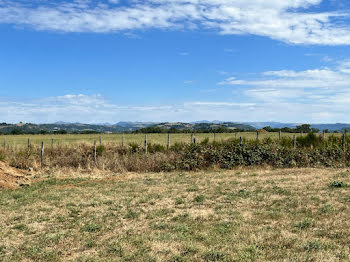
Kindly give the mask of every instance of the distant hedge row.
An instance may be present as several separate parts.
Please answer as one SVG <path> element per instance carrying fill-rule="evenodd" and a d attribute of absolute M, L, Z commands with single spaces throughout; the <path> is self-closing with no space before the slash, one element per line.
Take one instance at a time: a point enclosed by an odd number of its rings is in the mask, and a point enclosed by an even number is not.
<path fill-rule="evenodd" d="M 25 169 L 31 167 L 36 169 L 43 168 L 72 168 L 84 170 L 100 169 L 118 172 L 132 171 L 137 172 L 153 172 L 183 170 L 202 170 L 214 168 L 230 169 L 241 166 L 301 167 L 350 167 L 350 137 L 344 141 L 340 138 L 332 136 L 325 140 L 320 136 L 311 134 L 297 139 L 297 145 L 295 149 L 293 139 L 285 137 L 280 140 L 273 140 L 269 138 L 259 141 L 246 140 L 241 141 L 236 139 L 211 143 L 207 139 L 198 144 L 176 143 L 168 149 L 159 144 L 148 144 L 146 154 L 144 147 L 138 144 L 130 144 L 126 146 L 102 145 L 96 147 L 96 151 L 90 144 L 78 144 L 73 147 L 59 146 L 45 149 L 45 155 L 42 163 L 40 148 L 34 146 L 29 148 L 12 147 L 0 149 L 0 160 L 9 161 L 10 165 Z"/>

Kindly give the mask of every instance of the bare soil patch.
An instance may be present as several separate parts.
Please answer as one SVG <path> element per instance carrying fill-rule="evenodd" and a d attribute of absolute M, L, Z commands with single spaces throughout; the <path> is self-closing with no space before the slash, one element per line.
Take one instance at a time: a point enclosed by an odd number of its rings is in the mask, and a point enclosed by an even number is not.
<path fill-rule="evenodd" d="M 11 167 L 6 163 L 4 162 L 0 162 L 0 189 L 16 189 L 23 186 L 27 186 L 30 185 L 30 180 L 29 175 L 25 172 L 21 170 Z"/>

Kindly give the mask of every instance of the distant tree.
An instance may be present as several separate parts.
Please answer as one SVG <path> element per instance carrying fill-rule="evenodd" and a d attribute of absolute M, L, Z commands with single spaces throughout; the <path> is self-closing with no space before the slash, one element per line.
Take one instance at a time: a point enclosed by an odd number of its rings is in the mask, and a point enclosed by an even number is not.
<path fill-rule="evenodd" d="M 272 132 L 272 128 L 269 126 L 265 127 L 263 129 L 269 132 Z"/>
<path fill-rule="evenodd" d="M 97 134 L 100 132 L 93 130 L 83 130 L 79 133 L 84 134 Z"/>
<path fill-rule="evenodd" d="M 310 133 L 311 131 L 310 127 L 311 125 L 309 124 L 304 124 L 300 126 L 298 126 L 297 125 L 296 130 L 297 132 Z"/>
<path fill-rule="evenodd" d="M 12 130 L 11 133 L 13 135 L 20 135 L 24 133 L 21 129 L 16 128 Z"/>
<path fill-rule="evenodd" d="M 62 129 L 59 130 L 54 132 L 57 134 L 67 134 L 68 132 L 66 130 Z"/>
<path fill-rule="evenodd" d="M 45 130 L 41 130 L 37 133 L 42 134 L 49 134 L 49 131 Z"/>
<path fill-rule="evenodd" d="M 281 129 L 282 132 L 287 133 L 291 133 L 295 132 L 295 129 L 294 129 L 287 127 L 285 127 Z"/>

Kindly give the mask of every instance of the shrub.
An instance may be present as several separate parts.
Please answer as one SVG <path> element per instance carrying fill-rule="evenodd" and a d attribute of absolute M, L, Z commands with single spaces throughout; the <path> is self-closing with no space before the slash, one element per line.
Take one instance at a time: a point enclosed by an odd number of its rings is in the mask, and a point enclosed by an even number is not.
<path fill-rule="evenodd" d="M 333 188 L 344 188 L 349 186 L 349 185 L 342 181 L 334 181 L 330 183 L 329 186 Z"/>
<path fill-rule="evenodd" d="M 97 156 L 102 156 L 102 155 L 106 150 L 105 146 L 104 145 L 100 145 L 96 147 L 96 152 Z"/>
<path fill-rule="evenodd" d="M 4 161 L 6 158 L 5 153 L 0 151 L 0 161 Z"/>

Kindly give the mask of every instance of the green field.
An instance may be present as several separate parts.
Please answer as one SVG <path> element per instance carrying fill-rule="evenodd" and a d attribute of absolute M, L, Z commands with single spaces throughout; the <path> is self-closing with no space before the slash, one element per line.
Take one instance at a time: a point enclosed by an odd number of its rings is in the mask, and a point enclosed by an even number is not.
<path fill-rule="evenodd" d="M 122 175 L 70 173 L 52 174 L 44 181 L 38 173 L 39 181 L 31 186 L 16 190 L 0 190 L 0 261 L 8 262 L 27 261 L 207 261 L 350 261 L 350 224 L 349 220 L 350 210 L 350 173 L 344 169 L 290 169 L 276 170 L 244 169 L 242 170 L 201 172 L 195 173 L 178 172 L 170 173 L 130 173 Z"/>
<path fill-rule="evenodd" d="M 122 134 L 105 134 L 99 135 L 94 134 L 92 135 L 69 134 L 65 135 L 4 135 L 0 136 L 0 145 L 6 141 L 6 144 L 11 145 L 26 146 L 29 138 L 32 145 L 40 145 L 43 140 L 46 145 L 51 145 L 52 138 L 55 145 L 69 145 L 79 143 L 86 143 L 93 144 L 96 140 L 98 144 L 100 135 L 103 143 L 122 144 Z M 216 134 L 216 141 L 231 139 L 229 138 L 237 138 L 241 137 L 245 139 L 254 140 L 257 138 L 256 132 L 243 132 L 241 133 L 222 133 Z M 167 145 L 168 138 L 168 134 L 147 134 L 148 142 L 158 144 Z M 125 144 L 133 143 L 144 144 L 145 135 L 141 134 L 125 134 Z M 171 144 L 178 142 L 190 143 L 191 139 L 191 134 L 171 134 Z M 200 142 L 207 138 L 212 142 L 214 139 L 214 134 L 202 134 L 195 134 L 196 141 Z M 279 136 L 279 133 L 259 133 L 259 139 L 264 139 L 269 137 L 276 140 Z M 294 134 L 288 133 L 283 133 L 282 136 L 293 137 Z M 326 134 L 327 137 L 332 135 L 341 136 L 341 134 Z M 301 136 L 301 134 L 296 134 L 296 136 Z"/>

